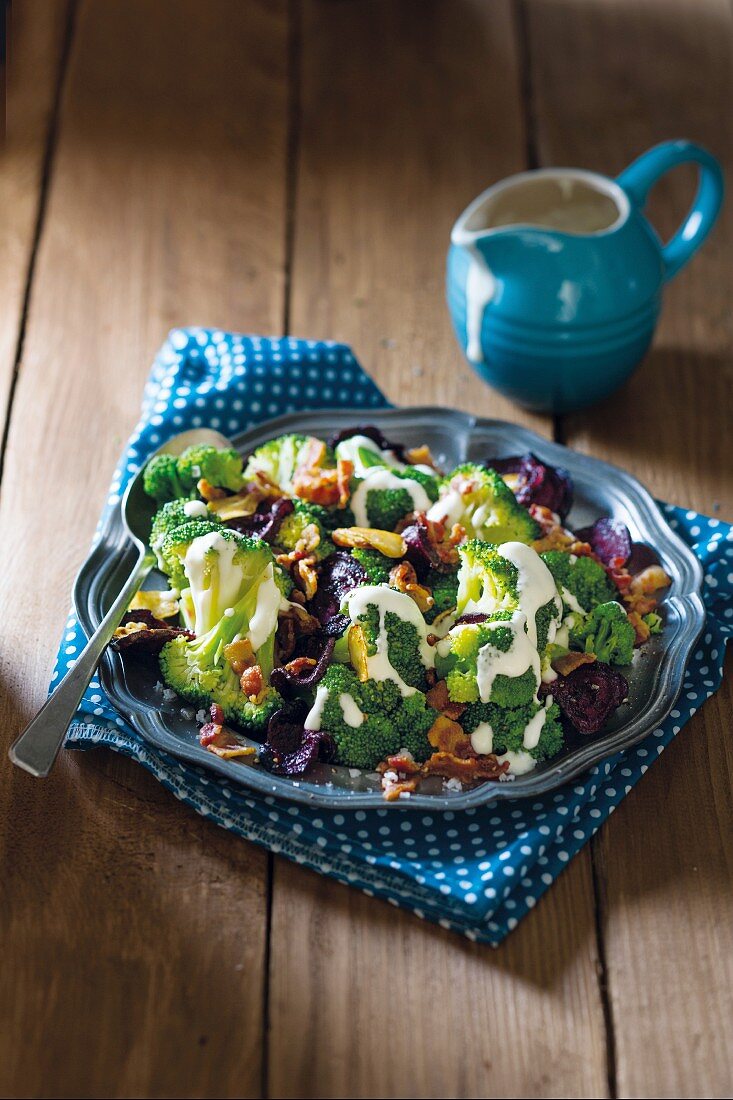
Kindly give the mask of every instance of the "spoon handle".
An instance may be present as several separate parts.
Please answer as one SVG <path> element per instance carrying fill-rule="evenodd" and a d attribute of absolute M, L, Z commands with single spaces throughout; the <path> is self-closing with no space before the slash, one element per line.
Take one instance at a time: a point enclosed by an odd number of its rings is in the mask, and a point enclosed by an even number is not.
<path fill-rule="evenodd" d="M 141 553 L 131 574 L 114 602 L 72 667 L 30 723 L 9 748 L 10 761 L 36 777 L 44 777 L 49 774 L 73 716 L 104 651 L 120 622 L 131 600 L 152 567 L 153 561 L 149 555 Z"/>

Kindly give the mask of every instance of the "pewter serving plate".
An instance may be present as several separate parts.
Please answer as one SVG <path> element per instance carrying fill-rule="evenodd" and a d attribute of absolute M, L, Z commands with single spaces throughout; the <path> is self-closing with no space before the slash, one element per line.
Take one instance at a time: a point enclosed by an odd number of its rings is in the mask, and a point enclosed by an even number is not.
<path fill-rule="evenodd" d="M 546 440 L 532 432 L 506 422 L 480 419 L 451 409 L 419 407 L 390 410 L 328 410 L 290 414 L 265 423 L 233 440 L 243 454 L 278 434 L 295 431 L 328 437 L 340 429 L 369 420 L 382 428 L 387 436 L 411 446 L 427 442 L 440 465 L 448 471 L 460 462 L 534 451 L 541 459 L 568 469 L 575 483 L 575 500 L 569 523 L 575 529 L 607 514 L 626 523 L 634 540 L 653 545 L 673 583 L 663 605 L 664 631 L 635 654 L 634 663 L 626 673 L 630 686 L 629 701 L 618 710 L 602 734 L 591 738 L 577 736 L 557 757 L 510 781 L 491 781 L 466 792 L 446 791 L 440 779 L 430 778 L 410 798 L 388 803 L 382 797 L 378 776 L 373 773 L 350 774 L 348 769 L 322 764 L 300 780 L 273 776 L 256 766 L 221 759 L 200 747 L 191 710 L 179 700 L 163 701 L 156 666 L 108 651 L 100 667 L 101 684 L 117 710 L 148 743 L 174 756 L 266 794 L 316 806 L 354 810 L 368 808 L 453 810 L 544 793 L 560 786 L 604 758 L 641 740 L 668 716 L 680 688 L 688 658 L 703 627 L 705 615 L 700 595 L 702 572 L 699 562 L 666 522 L 647 490 L 632 476 L 618 468 Z M 77 616 L 88 635 L 96 628 L 132 567 L 134 552 L 125 537 L 118 506 L 111 514 L 76 580 L 74 595 Z M 161 575 L 152 574 L 148 587 L 163 587 Z"/>

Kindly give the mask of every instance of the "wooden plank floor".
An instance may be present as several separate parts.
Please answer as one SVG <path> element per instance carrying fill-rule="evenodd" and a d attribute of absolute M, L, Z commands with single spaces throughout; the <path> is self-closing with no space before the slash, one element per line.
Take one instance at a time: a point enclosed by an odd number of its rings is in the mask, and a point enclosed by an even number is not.
<path fill-rule="evenodd" d="M 731 212 L 670 293 L 655 349 L 629 386 L 599 409 L 556 422 L 522 413 L 480 384 L 458 354 L 443 301 L 443 257 L 453 217 L 487 183 L 534 164 L 570 163 L 615 173 L 650 143 L 678 135 L 700 140 L 731 164 L 731 13 L 725 0 L 157 0 L 15 0 L 6 145 L 0 153 L 0 419 L 6 417 L 0 489 L 0 598 L 4 623 L 0 651 L 0 711 L 7 744 L 42 700 L 76 568 L 85 553 L 119 449 L 134 423 L 150 358 L 170 326 L 189 323 L 347 340 L 393 401 L 442 403 L 511 419 L 632 469 L 660 496 L 733 520 Z M 500 950 L 479 947 L 261 852 L 188 812 L 138 767 L 110 753 L 66 754 L 44 783 L 0 767 L 0 1096 L 355 1096 L 579 1097 L 726 1096 L 733 1092 L 730 738 L 733 692 L 729 685 L 688 727 Z M 654 217 L 665 232 L 673 228 L 690 196 L 690 179 L 681 171 L 655 192 Z"/>

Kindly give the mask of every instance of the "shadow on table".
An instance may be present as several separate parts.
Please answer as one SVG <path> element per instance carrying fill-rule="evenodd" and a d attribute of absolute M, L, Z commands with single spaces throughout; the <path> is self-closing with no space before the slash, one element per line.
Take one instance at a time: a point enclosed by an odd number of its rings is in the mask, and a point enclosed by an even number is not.
<path fill-rule="evenodd" d="M 733 406 L 733 358 L 690 349 L 661 347 L 652 349 L 636 372 L 622 388 L 596 407 L 567 415 L 564 419 L 564 438 L 568 445 L 608 458 L 646 481 L 652 490 L 674 499 L 680 465 L 680 448 L 684 448 L 686 467 L 701 486 L 702 494 L 696 505 L 701 509 L 712 510 L 721 484 L 721 473 L 729 462 L 728 442 L 723 433 L 708 430 L 707 424 L 722 424 L 720 410 Z"/>

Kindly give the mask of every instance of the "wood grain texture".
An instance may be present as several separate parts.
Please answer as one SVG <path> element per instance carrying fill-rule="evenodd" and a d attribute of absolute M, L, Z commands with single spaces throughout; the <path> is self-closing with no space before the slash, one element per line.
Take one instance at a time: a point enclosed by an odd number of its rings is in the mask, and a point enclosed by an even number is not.
<path fill-rule="evenodd" d="M 510 416 L 549 434 L 549 422 L 523 415 L 480 384 L 462 360 L 451 331 L 443 294 L 443 266 L 451 223 L 464 204 L 490 182 L 523 167 L 524 134 L 512 12 L 508 3 L 307 3 L 303 12 L 291 327 L 297 333 L 346 339 L 394 402 L 455 405 L 488 415 Z M 606 1095 L 605 1039 L 597 983 L 592 889 L 587 855 L 582 855 L 499 951 L 477 946 L 276 859 L 271 944 L 268 1080 L 272 1096 L 599 1096 Z M 533 1035 L 532 1045 L 517 1040 L 519 1035 Z"/>
<path fill-rule="evenodd" d="M 41 702 L 67 608 L 72 577 L 87 548 L 122 442 L 134 424 L 152 355 L 173 324 L 206 323 L 262 332 L 281 328 L 284 279 L 287 21 L 284 3 L 115 2 L 81 4 L 71 54 L 44 230 L 40 244 L 24 351 L 11 421 L 0 507 L 3 536 L 0 586 L 3 620 L 0 686 L 3 739 L 6 745 Z M 16 1096 L 254 1096 L 260 1094 L 267 864 L 265 855 L 185 809 L 134 764 L 98 750 L 88 756 L 63 754 L 51 779 L 40 782 L 6 766 L 0 769 L 0 846 L 4 880 L 0 897 L 0 1094 Z"/>
<path fill-rule="evenodd" d="M 0 137 L 0 330 L 0 423 L 4 424 L 15 364 L 26 290 L 40 205 L 44 157 L 50 135 L 50 126 L 68 16 L 68 4 L 55 0 L 45 0 L 32 4 L 27 0 L 21 0 L 13 5 L 8 17 L 9 40 L 6 73 L 7 100 L 4 106 L 5 141 Z"/>
<path fill-rule="evenodd" d="M 733 704 L 730 657 L 727 683 L 685 729 L 603 829 L 595 846 L 603 917 L 619 1096 L 730 1096 L 733 1068 L 730 1035 L 733 1018 L 733 914 L 731 909 L 732 827 L 730 714 Z M 647 146 L 670 137 L 687 137 L 708 146 L 733 171 L 731 97 L 732 12 L 726 0 L 705 0 L 699 3 L 619 0 L 589 3 L 551 0 L 527 5 L 538 147 L 541 163 L 572 163 L 616 173 Z M 598 409 L 571 417 L 566 426 L 568 443 L 627 467 L 660 496 L 729 520 L 733 518 L 733 341 L 731 331 L 733 212 L 729 204 L 711 239 L 667 291 L 663 318 L 652 353 L 627 386 Z M 682 169 L 656 187 L 650 213 L 665 237 L 676 227 L 692 194 L 692 175 Z"/>

